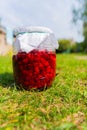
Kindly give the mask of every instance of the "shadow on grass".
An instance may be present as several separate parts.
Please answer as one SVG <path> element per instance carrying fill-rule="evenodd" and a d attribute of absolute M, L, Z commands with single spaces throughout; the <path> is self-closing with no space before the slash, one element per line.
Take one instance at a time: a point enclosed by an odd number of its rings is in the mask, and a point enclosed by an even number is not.
<path fill-rule="evenodd" d="M 24 90 L 24 89 L 20 87 L 16 84 L 15 83 L 13 75 L 13 73 L 10 73 L 7 72 L 0 74 L 0 86 L 4 87 L 5 88 L 6 87 L 7 88 L 11 87 L 9 88 L 14 88 L 14 85 L 17 89 L 17 90 L 21 91 Z M 37 92 L 44 91 L 45 91 L 49 88 L 51 87 L 43 87 L 45 88 L 37 89 L 31 89 L 27 91 L 37 91 L 35 92 L 39 91 Z"/>
<path fill-rule="evenodd" d="M 14 78 L 12 73 L 5 72 L 5 73 L 0 74 L 0 86 L 5 87 L 14 87 Z"/>

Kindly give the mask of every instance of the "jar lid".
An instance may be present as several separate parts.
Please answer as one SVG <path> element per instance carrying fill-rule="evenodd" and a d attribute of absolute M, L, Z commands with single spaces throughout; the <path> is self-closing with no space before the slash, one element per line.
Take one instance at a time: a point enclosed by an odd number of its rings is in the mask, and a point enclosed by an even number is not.
<path fill-rule="evenodd" d="M 43 50 L 45 48 L 45 44 L 48 48 L 57 49 L 58 47 L 58 43 L 53 33 L 49 28 L 43 27 L 28 27 L 24 28 L 18 28 L 14 30 L 15 34 L 15 36 L 17 36 L 15 41 L 13 45 L 14 45 L 14 47 L 17 52 L 20 51 L 29 52 L 35 49 L 39 48 L 43 46 Z"/>
<path fill-rule="evenodd" d="M 30 26 L 31 27 L 21 27 L 15 28 L 13 34 L 14 32 L 14 36 L 17 36 L 18 34 L 27 33 L 48 33 L 52 34 L 53 33 L 51 29 L 47 28 L 48 27 L 35 26 L 34 27 Z"/>

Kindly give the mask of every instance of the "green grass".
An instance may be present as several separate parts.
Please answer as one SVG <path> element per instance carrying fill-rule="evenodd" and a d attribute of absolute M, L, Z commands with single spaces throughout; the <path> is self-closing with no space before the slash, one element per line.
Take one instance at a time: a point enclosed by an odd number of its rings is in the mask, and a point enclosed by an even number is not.
<path fill-rule="evenodd" d="M 0 57 L 0 130 L 86 130 L 87 128 L 87 60 L 83 58 L 84 56 L 80 54 L 66 54 L 68 55 L 62 54 L 58 54 L 57 57 L 57 71 L 58 75 L 56 76 L 55 80 L 50 88 L 46 90 L 40 92 L 36 91 L 23 91 L 16 89 L 14 82 L 14 80 L 12 70 L 12 65 L 11 56 L 9 55 L 4 57 Z"/>

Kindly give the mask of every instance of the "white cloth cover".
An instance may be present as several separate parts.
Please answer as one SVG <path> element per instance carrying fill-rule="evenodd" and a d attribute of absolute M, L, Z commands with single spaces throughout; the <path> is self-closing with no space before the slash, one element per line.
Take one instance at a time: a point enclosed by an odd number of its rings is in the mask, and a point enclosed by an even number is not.
<path fill-rule="evenodd" d="M 35 49 L 45 49 L 49 50 L 50 48 L 50 50 L 54 49 L 58 49 L 59 45 L 58 46 L 58 42 L 55 37 L 53 33 L 49 28 L 41 27 L 29 27 L 25 28 L 18 28 L 14 31 L 17 36 L 16 35 L 16 39 L 14 43 L 13 42 L 14 50 L 18 52 L 20 51 L 29 52 Z"/>

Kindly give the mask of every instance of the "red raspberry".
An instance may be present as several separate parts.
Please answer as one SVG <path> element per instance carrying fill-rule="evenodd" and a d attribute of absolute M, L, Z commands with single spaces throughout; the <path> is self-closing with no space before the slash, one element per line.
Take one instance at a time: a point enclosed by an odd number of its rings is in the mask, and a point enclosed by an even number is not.
<path fill-rule="evenodd" d="M 47 86 L 50 86 L 55 76 L 56 59 L 56 55 L 52 52 L 48 52 L 44 50 L 42 51 L 36 50 L 34 50 L 28 53 L 23 52 L 19 52 L 19 53 L 13 56 L 13 69 L 15 80 L 18 85 L 23 87 L 27 90 L 31 89 L 32 88 L 43 88 Z"/>

